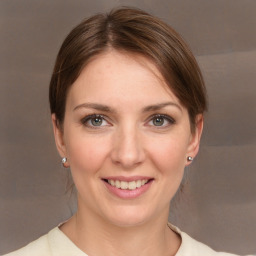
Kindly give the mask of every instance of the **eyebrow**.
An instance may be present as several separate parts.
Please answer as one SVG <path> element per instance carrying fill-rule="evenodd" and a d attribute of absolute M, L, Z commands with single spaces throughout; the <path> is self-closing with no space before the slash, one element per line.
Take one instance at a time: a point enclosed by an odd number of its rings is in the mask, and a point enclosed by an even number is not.
<path fill-rule="evenodd" d="M 116 112 L 113 109 L 108 106 L 100 104 L 94 103 L 85 103 L 81 104 L 75 107 L 73 110 L 74 111 L 80 108 L 89 108 L 101 111 L 108 112 Z"/>
<path fill-rule="evenodd" d="M 177 107 L 181 112 L 182 110 L 182 109 L 180 105 L 173 102 L 166 102 L 164 103 L 156 104 L 148 106 L 144 108 L 143 107 L 143 112 L 156 111 L 161 109 L 167 106 L 172 106 Z"/>
<path fill-rule="evenodd" d="M 97 110 L 106 112 L 110 112 L 115 113 L 116 111 L 110 107 L 106 105 L 95 103 L 84 103 L 75 107 L 73 110 L 74 111 L 80 108 L 89 108 Z M 164 102 L 166 103 L 161 103 L 147 106 L 143 108 L 142 112 L 146 112 L 155 111 L 159 110 L 167 106 L 172 106 L 177 107 L 181 112 L 182 110 L 182 108 L 177 104 L 173 102 Z"/>

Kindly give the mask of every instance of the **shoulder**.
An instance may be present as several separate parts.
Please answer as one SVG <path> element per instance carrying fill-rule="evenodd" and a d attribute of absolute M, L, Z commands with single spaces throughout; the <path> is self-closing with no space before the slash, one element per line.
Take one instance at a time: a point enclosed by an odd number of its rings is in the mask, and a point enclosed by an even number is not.
<path fill-rule="evenodd" d="M 75 255 L 78 256 L 88 256 L 83 252 L 71 242 L 67 236 L 61 231 L 60 231 L 58 227 L 53 228 L 49 233 L 30 243 L 24 247 L 20 249 L 13 252 L 7 254 L 2 256 L 29 256 L 60 256 L 58 255 L 65 256 Z"/>
<path fill-rule="evenodd" d="M 7 254 L 2 256 L 19 256 L 32 255 L 34 254 L 40 256 L 47 255 L 51 255 L 50 253 L 50 249 L 48 241 L 48 234 L 45 235 L 32 242 L 20 249 L 13 252 Z"/>
<path fill-rule="evenodd" d="M 175 256 L 222 256 L 237 256 L 234 254 L 222 252 L 217 252 L 212 249 L 208 246 L 194 239 L 184 232 L 181 231 L 176 227 L 170 224 L 168 224 L 170 228 L 181 236 L 182 240 L 181 246 Z"/>

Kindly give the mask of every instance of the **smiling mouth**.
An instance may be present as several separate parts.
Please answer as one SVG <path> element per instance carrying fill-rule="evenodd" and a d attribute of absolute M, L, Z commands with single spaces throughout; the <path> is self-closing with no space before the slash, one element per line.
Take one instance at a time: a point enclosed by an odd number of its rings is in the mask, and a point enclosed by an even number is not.
<path fill-rule="evenodd" d="M 154 179 L 145 179 L 133 181 L 128 181 L 130 182 L 117 180 L 107 179 L 105 179 L 103 180 L 112 186 L 122 190 L 134 190 L 139 188 L 143 186 L 153 180 Z"/>

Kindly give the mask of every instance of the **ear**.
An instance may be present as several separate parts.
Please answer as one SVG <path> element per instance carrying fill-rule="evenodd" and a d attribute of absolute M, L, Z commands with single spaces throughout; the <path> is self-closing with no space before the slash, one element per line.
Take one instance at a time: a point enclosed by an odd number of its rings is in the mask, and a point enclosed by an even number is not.
<path fill-rule="evenodd" d="M 200 141 L 203 129 L 203 125 L 204 121 L 203 116 L 202 114 L 198 114 L 196 117 L 195 124 L 195 129 L 193 133 L 191 135 L 190 141 L 188 147 L 187 153 L 187 157 L 190 156 L 194 158 L 195 158 L 199 150 Z M 187 161 L 186 166 L 190 164 L 191 162 L 192 161 Z"/>
<path fill-rule="evenodd" d="M 63 131 L 60 126 L 57 119 L 55 114 L 52 114 L 51 118 L 52 120 L 54 135 L 55 139 L 55 143 L 58 151 L 61 157 L 66 157 L 66 148 L 63 136 Z"/>

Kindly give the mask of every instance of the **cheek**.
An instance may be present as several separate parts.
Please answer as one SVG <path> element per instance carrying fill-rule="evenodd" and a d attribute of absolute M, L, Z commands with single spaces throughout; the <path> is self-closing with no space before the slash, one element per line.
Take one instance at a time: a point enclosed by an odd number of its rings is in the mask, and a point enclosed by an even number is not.
<path fill-rule="evenodd" d="M 151 164 L 152 162 L 156 171 L 157 169 L 156 176 L 156 181 L 159 188 L 160 186 L 159 192 L 162 199 L 159 203 L 167 204 L 171 201 L 179 188 L 180 184 L 181 184 L 184 173 L 186 153 L 186 147 L 184 142 L 166 138 L 164 140 L 158 141 L 160 143 L 153 143 L 148 152 L 151 159 Z M 159 200 L 159 195 L 156 194 L 156 200 Z"/>
<path fill-rule="evenodd" d="M 168 202 L 173 198 L 181 184 L 184 173 L 185 163 L 186 163 L 185 158 L 186 152 L 185 147 L 180 144 L 176 143 L 171 143 L 165 142 L 167 143 L 163 143 L 161 148 L 159 148 L 158 152 L 155 159 L 156 166 L 158 166 L 158 169 L 161 173 L 162 178 L 163 176 L 162 182 L 162 186 Z"/>
<path fill-rule="evenodd" d="M 96 136 L 82 136 L 76 135 L 78 136 L 72 136 L 72 140 L 67 141 L 67 153 L 69 160 L 72 172 L 81 172 L 85 174 L 93 173 L 100 169 L 108 154 L 109 144 L 105 138 L 103 143 L 101 139 L 94 138 Z"/>
<path fill-rule="evenodd" d="M 151 143 L 149 147 L 149 154 L 151 157 L 151 159 L 159 170 L 160 172 L 164 172 L 168 175 L 175 175 L 175 174 L 179 175 L 181 171 L 183 173 L 184 168 L 186 163 L 186 153 L 187 149 L 186 145 L 187 145 L 185 140 L 178 140 L 174 138 L 170 137 L 171 138 L 164 138 L 160 140 L 156 141 L 151 141 Z"/>

